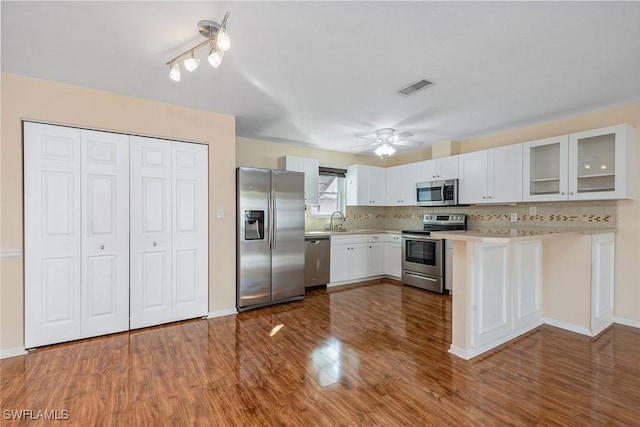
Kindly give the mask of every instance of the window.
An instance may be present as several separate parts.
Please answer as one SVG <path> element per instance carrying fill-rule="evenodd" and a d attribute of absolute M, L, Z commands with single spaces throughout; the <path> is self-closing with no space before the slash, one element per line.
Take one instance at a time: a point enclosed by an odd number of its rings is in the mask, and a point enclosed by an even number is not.
<path fill-rule="evenodd" d="M 318 181 L 318 198 L 319 204 L 311 206 L 311 217 L 329 217 L 333 212 L 338 211 L 345 212 L 345 180 L 346 170 L 338 169 L 320 167 Z"/>

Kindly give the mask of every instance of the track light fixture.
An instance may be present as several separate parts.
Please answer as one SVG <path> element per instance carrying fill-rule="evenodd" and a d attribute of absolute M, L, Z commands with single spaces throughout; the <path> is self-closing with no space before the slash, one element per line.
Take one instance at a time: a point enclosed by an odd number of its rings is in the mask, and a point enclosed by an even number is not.
<path fill-rule="evenodd" d="M 195 57 L 195 52 L 199 49 L 205 46 L 209 46 L 208 61 L 213 68 L 218 68 L 222 61 L 224 56 L 224 52 L 230 49 L 231 41 L 226 28 L 226 24 L 230 13 L 226 12 L 221 24 L 208 20 L 200 21 L 198 25 L 199 31 L 207 40 L 202 42 L 172 59 L 166 63 L 170 69 L 169 77 L 175 81 L 180 81 L 181 73 L 179 61 L 185 57 L 183 64 L 187 71 L 192 72 L 198 67 L 201 60 Z"/>

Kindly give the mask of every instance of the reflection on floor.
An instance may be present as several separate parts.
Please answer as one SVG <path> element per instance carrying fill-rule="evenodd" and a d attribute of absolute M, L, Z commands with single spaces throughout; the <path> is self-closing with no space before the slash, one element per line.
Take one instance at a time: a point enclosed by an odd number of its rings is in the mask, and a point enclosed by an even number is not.
<path fill-rule="evenodd" d="M 640 330 L 616 325 L 594 339 L 544 325 L 525 336 L 467 363 L 447 353 L 450 340 L 450 298 L 391 282 L 377 281 L 335 289 L 311 291 L 304 301 L 284 304 L 211 320 L 197 320 L 39 349 L 27 355 L 0 361 L 2 422 L 10 411 L 31 410 L 34 418 L 38 410 L 67 411 L 70 423 L 80 425 L 285 425 L 289 426 L 384 425 L 638 425 L 640 413 Z"/>

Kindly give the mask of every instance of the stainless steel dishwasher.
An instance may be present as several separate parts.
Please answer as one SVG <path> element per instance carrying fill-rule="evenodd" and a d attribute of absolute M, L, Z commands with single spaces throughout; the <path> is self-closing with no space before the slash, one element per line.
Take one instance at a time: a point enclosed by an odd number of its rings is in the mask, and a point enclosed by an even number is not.
<path fill-rule="evenodd" d="M 312 287 L 329 283 L 330 277 L 330 236 L 305 236 L 305 287 Z"/>

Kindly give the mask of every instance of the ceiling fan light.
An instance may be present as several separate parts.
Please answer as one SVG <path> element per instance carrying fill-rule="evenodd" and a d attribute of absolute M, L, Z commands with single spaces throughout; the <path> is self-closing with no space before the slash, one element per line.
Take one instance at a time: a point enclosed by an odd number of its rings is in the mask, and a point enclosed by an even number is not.
<path fill-rule="evenodd" d="M 200 61 L 200 59 L 194 57 L 194 52 L 191 52 L 191 57 L 188 58 L 184 60 L 184 65 L 187 70 L 187 71 L 191 72 L 195 70 L 199 65 Z"/>
<path fill-rule="evenodd" d="M 393 155 L 396 151 L 391 145 L 386 142 L 377 147 L 374 153 L 380 157 L 389 156 Z"/>
<path fill-rule="evenodd" d="M 175 81 L 179 82 L 181 76 L 180 67 L 178 63 L 174 63 L 171 67 L 170 74 L 170 78 Z"/>
<path fill-rule="evenodd" d="M 213 68 L 218 68 L 218 67 L 221 63 L 223 59 L 224 53 L 224 51 L 220 50 L 218 50 L 214 48 L 210 52 L 209 57 L 208 55 L 208 60 L 210 64 Z"/>
<path fill-rule="evenodd" d="M 217 40 L 216 45 L 217 49 L 218 49 L 222 51 L 227 51 L 229 50 L 231 45 L 231 41 L 227 31 L 226 32 L 226 28 L 221 28 L 217 36 Z"/>

